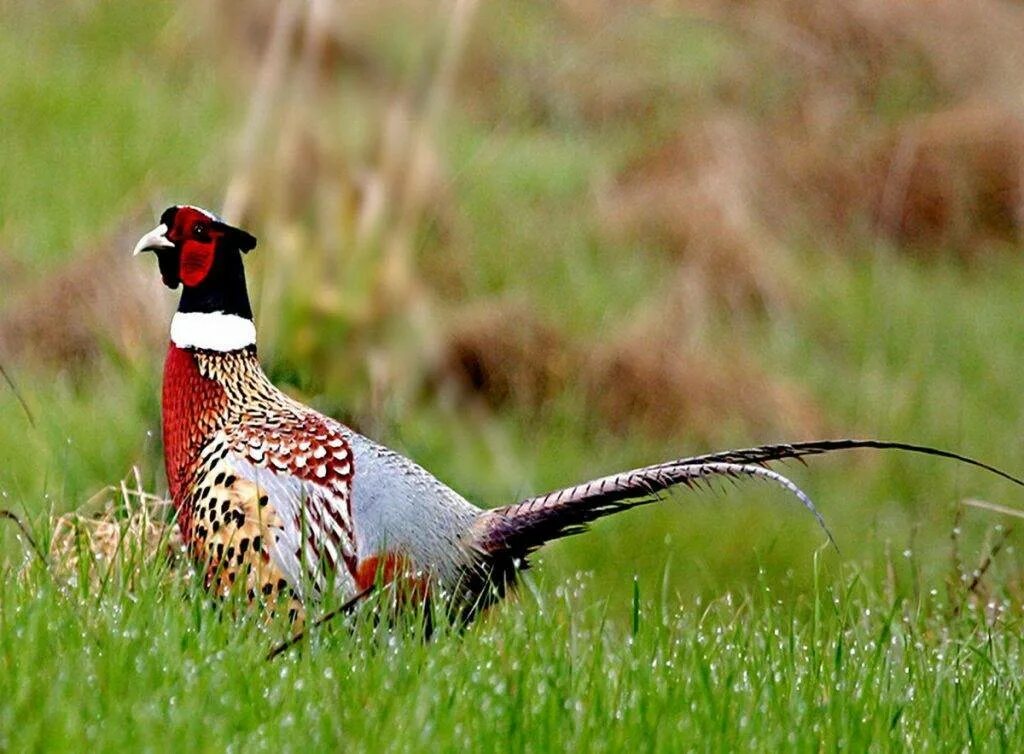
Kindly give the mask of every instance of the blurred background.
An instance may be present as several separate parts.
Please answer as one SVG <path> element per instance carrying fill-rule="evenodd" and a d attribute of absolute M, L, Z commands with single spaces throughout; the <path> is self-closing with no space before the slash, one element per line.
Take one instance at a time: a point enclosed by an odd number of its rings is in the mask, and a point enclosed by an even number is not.
<path fill-rule="evenodd" d="M 1024 429 L 1021 231 L 1024 220 L 1024 5 L 994 0 L 842 0 L 474 2 L 279 0 L 192 2 L 79 0 L 56 3 L 2 2 L 0 54 L 0 503 L 39 526 L 68 509 L 101 510 L 115 496 L 103 490 L 137 470 L 147 491 L 165 493 L 158 425 L 160 372 L 175 294 L 161 287 L 152 260 L 129 257 L 133 242 L 169 203 L 204 205 L 256 233 L 261 244 L 247 260 L 263 361 L 284 390 L 411 456 L 480 505 L 488 507 L 626 467 L 719 448 L 832 436 L 871 436 L 945 446 L 1024 473 Z M 807 590 L 824 537 L 807 514 L 781 492 L 746 483 L 714 492 L 679 492 L 664 506 L 621 515 L 544 552 L 542 585 L 584 569 L 608 595 L 628 595 L 634 575 L 689 597 L 760 584 L 784 593 Z M 967 497 L 1024 508 L 1022 491 L 974 470 L 934 459 L 859 453 L 788 468 L 821 507 L 842 549 L 820 556 L 826 571 L 851 560 L 893 590 L 942 590 L 976 565 L 1013 519 L 959 505 Z M 991 584 L 1016 593 L 1021 569 L 1011 532 Z M 4 561 L 18 562 L 23 552 L 7 530 Z"/>

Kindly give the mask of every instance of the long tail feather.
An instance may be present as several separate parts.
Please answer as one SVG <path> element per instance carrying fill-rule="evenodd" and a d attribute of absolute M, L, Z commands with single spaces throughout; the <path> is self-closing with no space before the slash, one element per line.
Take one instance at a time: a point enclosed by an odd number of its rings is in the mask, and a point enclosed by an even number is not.
<path fill-rule="evenodd" d="M 951 459 L 985 470 L 1024 487 L 1024 480 L 989 464 L 967 456 L 932 447 L 898 442 L 867 439 L 833 439 L 787 444 L 774 444 L 744 449 L 738 449 L 670 461 L 660 465 L 669 467 L 684 464 L 699 464 L 720 462 L 761 464 L 779 460 L 796 459 L 849 449 L 868 449 L 897 450 Z"/>
<path fill-rule="evenodd" d="M 660 493 L 674 486 L 682 485 L 691 488 L 714 477 L 754 477 L 779 484 L 792 493 L 811 512 L 834 545 L 834 539 L 810 498 L 788 478 L 763 466 L 769 462 L 803 458 L 837 451 L 862 448 L 898 450 L 952 459 L 983 469 L 1022 486 L 1024 481 L 996 467 L 963 455 L 927 446 L 869 439 L 835 439 L 819 441 L 768 445 L 684 458 L 619 473 L 525 500 L 516 504 L 487 511 L 477 523 L 473 544 L 484 553 L 522 558 L 546 542 L 583 531 L 590 522 L 624 509 L 652 503 L 660 499 Z"/>
<path fill-rule="evenodd" d="M 493 554 L 500 552 L 516 557 L 523 557 L 543 543 L 580 532 L 592 521 L 624 509 L 659 501 L 661 492 L 678 485 L 694 488 L 701 482 L 713 477 L 737 478 L 746 476 L 773 482 L 793 494 L 814 516 L 833 544 L 834 540 L 823 519 L 810 497 L 788 478 L 777 472 L 759 465 L 727 462 L 715 462 L 698 464 L 663 464 L 630 470 L 522 501 L 514 505 L 487 511 L 480 520 L 474 545 L 485 552 Z"/>

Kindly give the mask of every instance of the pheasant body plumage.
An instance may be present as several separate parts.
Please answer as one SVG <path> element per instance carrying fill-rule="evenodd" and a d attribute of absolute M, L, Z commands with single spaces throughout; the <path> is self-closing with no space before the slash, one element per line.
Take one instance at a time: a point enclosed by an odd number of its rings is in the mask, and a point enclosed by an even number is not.
<path fill-rule="evenodd" d="M 661 492 L 677 485 L 695 487 L 713 477 L 755 477 L 779 484 L 791 492 L 822 521 L 809 498 L 787 478 L 763 466 L 768 462 L 858 447 L 894 448 L 955 458 L 1021 481 L 971 459 L 926 447 L 876 441 L 843 440 L 761 447 L 677 460 L 612 475 L 490 511 L 479 509 L 417 464 L 285 395 L 268 380 L 259 363 L 241 255 L 255 246 L 255 238 L 199 208 L 185 205 L 166 209 L 158 226 L 139 241 L 135 251 L 155 251 L 164 282 L 172 288 L 184 285 L 165 363 L 162 409 L 166 475 L 184 539 L 204 570 L 206 585 L 218 594 L 242 588 L 252 600 L 287 600 L 292 611 L 331 588 L 350 598 L 379 579 L 411 583 L 418 593 L 443 592 L 455 614 L 467 618 L 505 594 L 533 550 L 548 541 L 581 531 L 589 522 L 624 509 L 658 500 Z"/>
<path fill-rule="evenodd" d="M 258 363 L 254 346 L 224 353 L 198 349 L 186 350 L 171 344 L 165 368 L 163 418 L 168 480 L 183 534 L 196 555 L 206 560 L 208 578 L 234 584 L 237 568 L 257 567 L 262 576 L 251 588 L 265 593 L 278 589 L 282 579 L 298 587 L 305 580 L 321 589 L 326 576 L 337 573 L 343 580 L 355 572 L 356 560 L 350 501 L 353 466 L 350 449 L 339 425 L 285 396 L 269 382 Z"/>

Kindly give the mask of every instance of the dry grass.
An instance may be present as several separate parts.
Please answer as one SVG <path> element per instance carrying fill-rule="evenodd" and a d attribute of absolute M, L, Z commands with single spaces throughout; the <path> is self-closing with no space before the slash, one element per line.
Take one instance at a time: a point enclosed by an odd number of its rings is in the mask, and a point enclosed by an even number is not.
<path fill-rule="evenodd" d="M 748 356 L 738 353 L 700 353 L 688 357 L 656 335 L 645 337 L 629 337 L 603 347 L 593 356 L 586 382 L 588 399 L 605 424 L 614 431 L 624 434 L 639 431 L 663 438 L 675 437 L 683 432 L 708 444 L 725 433 L 725 429 L 741 424 L 745 431 L 761 437 L 806 437 L 820 435 L 823 421 L 820 412 L 803 392 L 768 375 Z"/>
<path fill-rule="evenodd" d="M 673 306 L 657 301 L 619 331 L 578 341 L 537 316 L 527 305 L 506 301 L 490 301 L 459 313 L 447 340 L 440 377 L 453 383 L 465 394 L 478 396 L 491 408 L 514 406 L 538 412 L 564 392 L 580 391 L 586 413 L 602 427 L 621 434 L 640 432 L 662 439 L 684 434 L 711 443 L 725 435 L 725 429 L 739 425 L 760 436 L 810 436 L 822 433 L 824 421 L 813 400 L 796 386 L 768 375 L 751 356 L 730 343 L 710 343 L 701 339 L 700 328 L 686 322 L 687 305 Z"/>
<path fill-rule="evenodd" d="M 713 116 L 698 124 L 689 124 L 685 130 L 627 167 L 601 198 L 599 209 L 606 227 L 617 237 L 625 237 L 668 250 L 678 261 L 686 276 L 699 282 L 697 286 L 706 306 L 720 308 L 723 304 L 732 309 L 778 307 L 786 300 L 786 282 L 778 269 L 784 250 L 772 241 L 756 214 L 758 199 L 770 190 L 756 131 L 750 124 L 728 116 Z"/>
<path fill-rule="evenodd" d="M 579 373 L 592 416 L 611 429 L 621 433 L 644 432 L 655 437 L 671 438 L 683 432 L 711 445 L 737 428 L 761 437 L 779 436 L 802 437 L 821 435 L 825 422 L 813 399 L 797 386 L 767 373 L 752 355 L 732 342 L 715 340 L 703 335 L 699 321 L 688 320 L 685 296 L 678 298 L 675 306 L 661 302 L 638 314 L 636 319 L 604 339 L 592 350 Z"/>
<path fill-rule="evenodd" d="M 878 229 L 898 242 L 917 248 L 930 244 L 949 246 L 966 256 L 982 251 L 994 242 L 1010 243 L 1017 239 L 1023 219 L 1024 201 L 1021 182 L 1024 177 L 1024 121 L 1006 111 L 988 106 L 966 105 L 926 117 L 906 127 L 895 137 L 889 171 L 878 204 Z"/>
<path fill-rule="evenodd" d="M 126 360 L 148 360 L 161 351 L 165 341 L 169 313 L 160 303 L 166 301 L 158 277 L 142 265 L 132 264 L 129 256 L 134 240 L 133 233 L 124 231 L 74 257 L 68 264 L 34 281 L 10 286 L 20 291 L 0 307 L 0 352 L 8 357 L 62 370 L 80 373 L 88 370 L 113 353 Z"/>
<path fill-rule="evenodd" d="M 700 2 L 631 6 L 595 0 L 569 0 L 515 16 L 524 30 L 507 29 L 505 15 L 467 2 L 449 2 L 442 11 L 417 0 L 338 6 L 326 3 L 223 1 L 201 10 L 217 41 L 218 65 L 252 91 L 249 111 L 239 131 L 225 204 L 233 219 L 261 228 L 261 253 L 253 256 L 263 351 L 279 362 L 307 365 L 325 384 L 360 385 L 370 394 L 414 397 L 437 374 L 494 407 L 542 408 L 584 375 L 588 409 L 611 427 L 662 434 L 680 423 L 706 436 L 728 415 L 752 429 L 807 431 L 821 425 L 817 410 L 798 388 L 770 378 L 739 339 L 713 340 L 707 322 L 790 307 L 800 258 L 791 247 L 808 239 L 816 248 L 847 251 L 877 238 L 919 255 L 949 248 L 966 259 L 1019 239 L 1024 199 L 1024 129 L 1019 108 L 1024 9 L 995 0 L 889 3 L 882 0 L 840 0 L 826 8 L 809 0 L 766 0 L 728 4 Z M 590 138 L 615 129 L 645 135 L 608 163 L 619 167 L 611 177 L 593 175 L 592 229 L 611 245 L 663 250 L 678 270 L 614 333 L 578 343 L 520 299 L 438 307 L 455 269 L 473 257 L 458 226 L 464 220 L 446 156 L 446 117 L 453 112 L 502 127 L 507 118 L 541 128 L 563 122 Z M 143 267 L 121 264 L 121 238 L 31 286 L 4 308 L 0 347 L 6 354 L 86 369 L 110 348 L 130 358 L 159 352 L 167 314 L 152 307 L 157 280 Z M 660 26 L 681 19 L 713 28 L 724 49 L 718 70 L 682 78 L 662 61 Z M 521 48 L 517 35 L 551 41 L 532 51 Z M 396 35 L 403 44 L 381 45 L 381 34 Z M 432 261 L 419 261 L 427 243 Z"/>
<path fill-rule="evenodd" d="M 1024 62 L 1018 41 L 1024 34 L 1024 10 L 1018 5 L 986 0 L 966 5 L 954 1 L 893 3 L 876 0 L 844 0 L 824 6 L 805 0 L 761 0 L 751 3 L 709 7 L 682 6 L 705 16 L 747 46 L 725 71 L 725 82 L 666 140 L 621 173 L 602 208 L 609 229 L 626 232 L 678 254 L 685 263 L 702 254 L 734 269 L 732 291 L 719 292 L 731 306 L 743 298 L 756 301 L 785 284 L 770 272 L 783 247 L 795 236 L 812 238 L 815 245 L 826 250 L 863 246 L 865 238 L 882 238 L 916 253 L 949 249 L 966 258 L 1019 239 L 1024 213 L 1024 121 L 1019 103 L 1024 92 L 1017 74 Z"/>
<path fill-rule="evenodd" d="M 410 78 L 398 60 L 371 56 L 369 39 L 388 19 L 408 18 L 416 3 L 388 3 L 371 11 L 364 7 L 337 16 L 310 8 L 299 14 L 264 7 L 265 22 L 252 23 L 235 38 L 241 60 L 259 60 L 261 67 L 243 143 L 267 142 L 271 148 L 253 151 L 239 168 L 240 181 L 266 187 L 243 205 L 266 231 L 263 279 L 271 281 L 261 294 L 264 341 L 276 355 L 313 365 L 328 384 L 368 384 L 372 394 L 411 395 L 433 374 L 497 408 L 511 405 L 536 410 L 574 386 L 571 377 L 587 373 L 587 403 L 615 429 L 623 429 L 622 407 L 638 405 L 640 392 L 656 383 L 664 408 L 638 406 L 628 423 L 631 431 L 650 421 L 650 432 L 660 435 L 683 426 L 705 436 L 713 435 L 723 416 L 739 410 L 752 426 L 809 427 L 812 413 L 792 389 L 772 385 L 750 357 L 743 360 L 749 379 L 734 392 L 748 394 L 755 385 L 766 398 L 737 404 L 728 388 L 711 397 L 697 394 L 721 380 L 722 369 L 739 362 L 709 358 L 707 351 L 662 344 L 662 362 L 639 357 L 635 379 L 615 380 L 629 351 L 619 343 L 576 343 L 521 302 L 494 300 L 454 309 L 449 322 L 436 311 L 433 274 L 447 265 L 420 266 L 415 253 L 425 228 L 448 245 L 459 241 L 451 233 L 454 200 L 447 188 L 451 178 L 435 143 L 440 119 L 450 105 L 478 106 L 494 76 L 514 75 L 500 51 L 486 48 L 487 34 L 471 33 L 472 5 L 457 2 L 432 22 L 433 42 L 417 50 L 419 74 Z M 765 189 L 755 132 L 738 119 L 722 114 L 638 162 L 599 195 L 596 214 L 611 234 L 665 244 L 680 264 L 679 286 L 661 293 L 669 317 L 678 317 L 679 300 L 687 299 L 687 315 L 703 307 L 776 308 L 788 299 L 781 246 L 771 241 L 754 209 Z M 592 36 L 594 16 L 579 6 L 557 11 L 571 33 L 569 62 L 529 73 L 526 86 L 545 102 L 581 95 L 585 118 L 634 118 L 643 115 L 634 105 L 664 92 L 665 79 L 642 75 L 633 86 L 630 55 L 617 50 L 613 73 L 593 79 L 585 76 L 587 55 L 615 50 L 617 35 Z M 340 134 L 327 85 L 343 80 L 349 104 L 358 100 L 362 118 L 379 127 Z M 615 13 L 615 26 L 639 46 L 644 27 L 628 14 Z M 462 259 L 459 248 L 436 250 L 448 259 Z M 286 294 L 297 287 L 307 293 L 298 300 Z M 274 330 L 279 321 L 291 323 L 286 333 Z M 468 60 L 456 77 L 463 47 Z M 343 334 L 344 344 L 324 333 Z"/>
<path fill-rule="evenodd" d="M 60 581 L 76 585 L 88 582 L 91 587 L 98 587 L 114 577 L 131 588 L 143 573 L 153 573 L 154 562 L 164 561 L 178 577 L 187 580 L 194 574 L 169 501 L 146 492 L 136 470 L 132 478 L 101 491 L 77 510 L 57 517 L 48 528 L 52 532 L 47 559 L 52 574 Z"/>
<path fill-rule="evenodd" d="M 417 63 L 391 59 L 379 43 L 383 28 L 396 33 L 399 18 L 410 24 L 415 3 L 389 3 L 338 7 L 326 2 L 261 4 L 245 7 L 246 24 L 236 28 L 231 21 L 237 5 L 227 1 L 210 8 L 217 29 L 232 29 L 225 38 L 217 32 L 224 66 L 236 68 L 241 79 L 256 67 L 248 116 L 240 132 L 238 154 L 224 208 L 231 219 L 261 228 L 259 315 L 264 350 L 278 358 L 311 365 L 327 384 L 368 385 L 378 393 L 414 395 L 437 361 L 439 334 L 432 293 L 416 265 L 419 240 L 425 228 L 441 234 L 448 222 L 447 176 L 436 141 L 439 119 L 448 107 L 462 45 L 474 11 L 474 2 L 457 0 L 431 16 L 430 34 L 417 29 Z M 411 71 L 417 73 L 417 82 L 402 79 Z"/>
<path fill-rule="evenodd" d="M 540 319 L 531 307 L 521 302 L 489 301 L 458 312 L 450 330 L 441 362 L 443 379 L 450 380 L 464 393 L 480 397 L 491 407 L 497 409 L 511 404 L 534 409 L 540 408 L 566 388 L 566 383 L 578 370 L 580 359 L 578 347 L 553 325 Z"/>

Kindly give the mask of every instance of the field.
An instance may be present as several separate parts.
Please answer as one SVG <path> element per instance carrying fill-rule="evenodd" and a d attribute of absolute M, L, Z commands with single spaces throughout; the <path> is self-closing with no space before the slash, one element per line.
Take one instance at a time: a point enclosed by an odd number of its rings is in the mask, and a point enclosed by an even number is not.
<path fill-rule="evenodd" d="M 0 41 L 0 505 L 27 526 L 46 564 L 12 519 L 0 519 L 0 751 L 213 750 L 907 750 L 1020 750 L 1024 573 L 1016 524 L 1024 490 L 984 472 L 939 459 L 861 451 L 782 467 L 815 499 L 839 545 L 831 549 L 811 517 L 782 492 L 752 482 L 671 494 L 662 504 L 614 517 L 539 553 L 519 595 L 464 632 L 442 628 L 426 642 L 415 614 L 385 628 L 368 611 L 330 623 L 272 661 L 264 658 L 290 629 L 204 595 L 179 557 L 169 557 L 159 425 L 160 367 L 174 295 L 160 287 L 152 260 L 130 258 L 131 245 L 167 204 L 184 201 L 222 210 L 261 239 L 247 261 L 266 371 L 288 392 L 411 456 L 475 502 L 488 507 L 627 467 L 716 449 L 828 436 L 880 437 L 951 448 L 1024 476 L 1024 404 L 1018 388 L 1023 352 L 1024 124 L 1019 116 L 1022 10 L 1009 3 L 840 1 L 827 13 L 808 0 L 620 5 L 596 0 L 503 4 L 233 2 L 118 2 L 7 3 Z M 115 552 L 88 535 L 127 531 Z M 138 537 L 143 506 L 153 506 L 148 539 Z"/>

